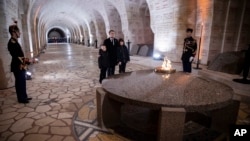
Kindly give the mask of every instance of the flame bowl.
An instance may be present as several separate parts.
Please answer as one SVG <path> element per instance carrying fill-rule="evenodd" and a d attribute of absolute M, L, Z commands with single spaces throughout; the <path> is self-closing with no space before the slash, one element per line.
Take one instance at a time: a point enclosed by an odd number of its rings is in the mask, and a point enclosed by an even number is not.
<path fill-rule="evenodd" d="M 156 67 L 154 71 L 157 73 L 171 74 L 176 72 L 176 69 L 171 69 L 167 70 L 162 68 L 163 67 L 157 67 L 157 69 Z"/>

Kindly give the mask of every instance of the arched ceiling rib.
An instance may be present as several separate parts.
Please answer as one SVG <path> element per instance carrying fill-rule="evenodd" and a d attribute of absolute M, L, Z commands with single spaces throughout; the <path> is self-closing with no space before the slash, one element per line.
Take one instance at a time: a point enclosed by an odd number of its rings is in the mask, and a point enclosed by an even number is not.
<path fill-rule="evenodd" d="M 87 24 L 91 22 L 94 17 L 94 15 L 90 5 L 96 0 L 87 1 L 89 0 L 83 0 L 85 1 L 79 0 L 34 0 L 34 5 L 33 3 L 32 11 L 33 15 L 31 15 L 31 19 L 37 18 L 40 22 L 45 23 L 45 28 L 56 25 L 60 23 L 64 23 L 69 26 L 76 25 L 82 25 L 80 24 L 85 23 Z M 35 14 L 33 13 L 37 13 L 37 17 Z"/>
<path fill-rule="evenodd" d="M 45 31 L 54 26 L 61 26 L 62 28 L 69 29 L 73 35 L 76 30 L 78 35 L 82 35 L 86 34 L 86 30 L 90 34 L 97 32 L 102 34 L 103 30 L 106 30 L 106 35 L 110 29 L 114 29 L 119 37 L 123 37 L 123 30 L 128 30 L 127 13 L 126 8 L 130 8 L 130 5 L 140 5 L 141 8 L 147 7 L 146 0 L 129 1 L 119 0 L 33 0 L 32 5 L 30 19 L 31 23 L 35 23 L 32 21 L 38 21 L 38 25 L 43 25 Z M 94 29 L 94 28 L 89 25 L 94 21 L 95 31 L 90 31 Z M 81 30 L 81 26 L 85 28 L 84 30 Z M 105 36 L 101 34 L 102 38 Z"/>

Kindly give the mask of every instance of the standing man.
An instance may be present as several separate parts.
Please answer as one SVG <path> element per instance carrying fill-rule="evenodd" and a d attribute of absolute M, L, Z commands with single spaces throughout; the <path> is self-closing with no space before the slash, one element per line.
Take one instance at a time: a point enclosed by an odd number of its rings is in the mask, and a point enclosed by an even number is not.
<path fill-rule="evenodd" d="M 119 46 L 119 42 L 118 41 L 115 37 L 115 32 L 114 30 L 110 30 L 109 33 L 109 38 L 105 40 L 104 41 L 104 45 L 106 46 L 108 54 L 109 54 L 109 65 L 110 65 L 107 71 L 108 71 L 108 76 L 114 75 L 115 71 L 115 66 L 116 66 L 118 62 L 117 61 L 117 47 Z"/>
<path fill-rule="evenodd" d="M 17 97 L 19 103 L 29 103 L 29 100 L 33 99 L 27 97 L 26 88 L 26 66 L 29 62 L 27 58 L 24 57 L 24 54 L 20 45 L 18 42 L 18 38 L 20 38 L 20 32 L 16 21 L 15 24 L 10 26 L 9 27 L 9 32 L 11 36 L 8 43 L 8 49 L 12 57 L 11 66 L 11 72 L 13 72 L 15 79 L 15 85 Z"/>
<path fill-rule="evenodd" d="M 196 40 L 192 37 L 192 35 L 193 29 L 189 28 L 187 28 L 186 33 L 187 33 L 187 37 L 184 40 L 183 53 L 181 58 L 183 65 L 183 71 L 187 73 L 191 73 L 192 69 L 192 62 L 196 54 L 197 44 Z"/>

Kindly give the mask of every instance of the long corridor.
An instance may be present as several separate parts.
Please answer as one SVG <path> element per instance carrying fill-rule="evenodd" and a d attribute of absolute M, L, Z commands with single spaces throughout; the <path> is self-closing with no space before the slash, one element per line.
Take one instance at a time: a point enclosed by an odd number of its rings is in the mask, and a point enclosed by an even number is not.
<path fill-rule="evenodd" d="M 15 91 L 15 87 L 4 90 L 0 90 L 0 140 L 3 141 L 18 141 L 22 140 L 27 141 L 64 141 L 85 140 L 124 140 L 117 136 L 102 133 L 95 125 L 96 121 L 95 92 L 96 87 L 100 86 L 98 81 L 99 73 L 99 69 L 97 63 L 97 58 L 98 50 L 94 48 L 89 48 L 81 45 L 69 44 L 52 44 L 47 46 L 45 53 L 40 55 L 39 59 L 39 63 L 35 64 L 28 69 L 33 73 L 32 80 L 27 80 L 27 95 L 33 98 L 29 104 L 21 104 L 17 102 Z M 147 68 L 142 66 L 130 63 L 128 66 L 128 71 L 137 70 Z"/>
<path fill-rule="evenodd" d="M 96 88 L 101 86 L 98 81 L 99 77 L 99 69 L 97 64 L 98 50 L 92 47 L 88 47 L 74 44 L 50 44 L 45 51 L 45 53 L 39 56 L 39 63 L 31 65 L 29 68 L 32 73 L 32 80 L 27 80 L 27 95 L 33 98 L 29 104 L 21 104 L 17 102 L 16 95 L 14 87 L 0 91 L 0 141 L 77 141 L 126 141 L 129 140 L 111 132 L 100 129 L 97 125 L 96 116 Z M 155 61 L 150 58 L 144 58 L 136 56 L 131 56 L 131 61 L 127 67 L 127 71 L 131 71 L 152 68 L 161 64 L 161 61 Z M 250 105 L 245 103 L 241 103 L 237 124 L 250 124 L 250 113 L 249 109 Z M 180 64 L 173 63 L 174 68 L 181 69 Z M 191 75 L 197 75 L 196 71 Z"/>

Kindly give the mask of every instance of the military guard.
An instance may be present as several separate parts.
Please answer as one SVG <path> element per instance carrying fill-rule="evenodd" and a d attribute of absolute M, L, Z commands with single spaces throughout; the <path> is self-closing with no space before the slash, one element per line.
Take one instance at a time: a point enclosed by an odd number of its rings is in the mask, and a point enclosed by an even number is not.
<path fill-rule="evenodd" d="M 194 58 L 196 54 L 197 47 L 197 43 L 195 39 L 192 36 L 193 29 L 189 28 L 187 28 L 186 33 L 187 33 L 187 37 L 184 40 L 183 53 L 181 58 L 183 65 L 183 71 L 187 73 L 191 73 L 192 69 L 192 63 Z"/>
<path fill-rule="evenodd" d="M 18 38 L 20 38 L 20 32 L 16 22 L 15 20 L 15 24 L 9 26 L 9 32 L 11 36 L 8 43 L 8 49 L 12 57 L 11 66 L 11 72 L 13 72 L 15 79 L 15 87 L 16 89 L 17 99 L 19 103 L 29 103 L 29 100 L 33 99 L 27 97 L 26 88 L 26 74 L 27 64 L 29 64 L 29 59 L 24 57 L 24 54 L 20 45 L 18 42 Z"/>

